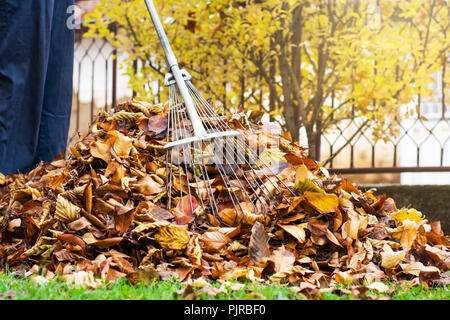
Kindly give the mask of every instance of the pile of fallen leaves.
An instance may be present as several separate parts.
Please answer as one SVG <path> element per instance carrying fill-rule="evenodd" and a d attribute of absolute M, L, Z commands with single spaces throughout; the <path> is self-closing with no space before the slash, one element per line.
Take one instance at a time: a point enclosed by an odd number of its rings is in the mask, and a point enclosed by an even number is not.
<path fill-rule="evenodd" d="M 260 124 L 261 113 L 253 112 L 248 116 L 241 112 L 227 118 L 233 128 L 246 131 L 245 137 L 252 143 L 263 143 L 268 146 L 261 156 L 272 165 L 276 173 L 297 196 L 280 187 L 289 202 L 278 195 L 269 206 L 266 216 L 244 212 L 242 223 L 232 226 L 236 213 L 227 208 L 219 213 L 224 221 L 231 221 L 229 225 L 221 225 L 218 219 L 205 208 L 199 208 L 198 194 L 181 198 L 169 211 L 167 205 L 165 144 L 167 127 L 167 105 L 154 105 L 134 100 L 117 106 L 114 113 L 100 112 L 86 135 L 75 144 L 66 160 L 62 156 L 50 163 L 42 163 L 28 174 L 0 175 L 0 270 L 10 269 L 17 273 L 40 274 L 50 278 L 60 275 L 74 282 L 95 286 L 97 279 L 114 279 L 126 277 L 135 281 L 156 277 L 166 279 L 174 277 L 204 287 L 206 279 L 222 282 L 232 279 L 293 284 L 299 291 L 333 287 L 338 283 L 367 283 L 379 288 L 384 280 L 395 281 L 401 279 L 428 284 L 448 284 L 448 278 L 443 276 L 450 266 L 449 243 L 438 222 L 428 222 L 420 212 L 411 208 L 397 208 L 393 199 L 372 190 L 362 192 L 343 177 L 331 175 L 319 164 L 305 156 L 304 150 L 291 141 L 288 134 L 270 134 L 268 128 L 274 124 Z"/>

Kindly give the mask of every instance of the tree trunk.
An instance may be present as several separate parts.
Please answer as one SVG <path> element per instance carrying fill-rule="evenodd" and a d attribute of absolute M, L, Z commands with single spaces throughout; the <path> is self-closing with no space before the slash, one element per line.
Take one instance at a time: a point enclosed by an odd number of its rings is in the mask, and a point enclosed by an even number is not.
<path fill-rule="evenodd" d="M 308 143 L 309 157 L 315 160 L 318 160 L 317 155 L 316 149 L 317 139 L 317 135 L 314 129 L 314 125 L 311 123 L 305 124 L 305 128 L 307 136 Z"/>
<path fill-rule="evenodd" d="M 269 86 L 269 111 L 271 112 L 275 111 L 276 103 L 276 93 L 273 91 L 277 89 L 273 86 Z M 269 61 L 269 73 L 270 79 L 275 79 L 276 75 L 276 61 L 275 57 L 272 56 Z M 275 44 L 273 40 L 274 39 L 271 39 L 270 48 L 271 52 L 275 50 Z M 273 121 L 274 119 L 272 113 L 270 116 L 270 120 Z"/>
<path fill-rule="evenodd" d="M 283 115 L 285 119 L 286 125 L 287 130 L 289 131 L 292 137 L 293 141 L 299 141 L 299 133 L 300 123 L 299 119 L 294 116 L 295 112 L 295 110 L 299 108 L 294 104 L 293 105 L 292 101 L 288 104 L 284 103 Z"/>

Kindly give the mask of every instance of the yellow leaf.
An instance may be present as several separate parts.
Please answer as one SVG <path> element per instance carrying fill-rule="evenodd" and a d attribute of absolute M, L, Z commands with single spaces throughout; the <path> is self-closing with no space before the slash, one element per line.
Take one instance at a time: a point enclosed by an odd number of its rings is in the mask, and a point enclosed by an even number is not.
<path fill-rule="evenodd" d="M 403 249 L 407 251 L 411 249 L 413 243 L 416 238 L 417 234 L 417 231 L 420 225 L 415 222 L 408 219 L 404 220 L 403 219 L 402 225 L 394 230 L 393 235 L 392 233 L 393 238 L 400 239 L 400 243 Z"/>
<path fill-rule="evenodd" d="M 227 249 L 231 251 L 246 250 L 248 250 L 248 247 L 244 245 L 238 241 L 234 241 L 228 245 Z"/>
<path fill-rule="evenodd" d="M 269 148 L 271 149 L 266 149 L 260 154 L 259 159 L 257 163 L 260 166 L 262 166 L 264 161 L 265 164 L 270 166 L 270 165 L 284 161 L 284 157 L 285 153 L 283 152 L 278 148 Z"/>
<path fill-rule="evenodd" d="M 305 222 L 304 224 L 296 225 L 285 225 L 279 224 L 280 227 L 287 232 L 297 239 L 300 243 L 304 243 L 306 238 L 305 229 L 307 228 L 307 224 Z"/>
<path fill-rule="evenodd" d="M 321 189 L 316 186 L 312 181 L 308 179 L 303 179 L 305 180 L 300 180 L 296 182 L 295 187 L 298 191 L 305 192 L 307 191 L 319 193 L 325 193 L 324 190 Z"/>
<path fill-rule="evenodd" d="M 301 165 L 299 165 L 296 171 L 295 178 L 295 184 L 296 186 L 298 182 L 302 180 L 304 180 L 308 178 L 308 171 L 307 167 L 303 164 Z"/>
<path fill-rule="evenodd" d="M 186 247 L 189 242 L 189 238 L 188 231 L 184 228 L 173 225 L 169 225 L 161 228 L 159 232 L 155 234 L 155 238 L 164 249 L 170 249 L 177 250 L 186 248 Z"/>
<path fill-rule="evenodd" d="M 404 208 L 395 212 L 389 213 L 388 212 L 389 215 L 399 222 L 401 222 L 407 219 L 411 221 L 419 222 L 423 220 L 424 220 L 425 216 L 423 216 L 421 212 L 416 210 L 417 209 L 412 208 L 410 209 Z"/>
<path fill-rule="evenodd" d="M 93 157 L 101 159 L 108 163 L 111 159 L 110 147 L 109 143 L 105 143 L 100 141 L 95 141 L 97 142 L 92 143 L 90 147 L 90 152 Z"/>
<path fill-rule="evenodd" d="M 323 214 L 328 213 L 336 212 L 339 202 L 339 200 L 337 196 L 333 194 L 324 194 L 322 193 L 305 191 L 305 196 L 309 204 L 316 210 Z"/>
<path fill-rule="evenodd" d="M 341 283 L 339 284 L 347 285 L 348 282 L 353 282 L 353 277 L 354 277 L 351 273 L 351 271 L 341 272 L 343 271 L 339 271 L 335 274 L 335 278 L 336 282 Z"/>
<path fill-rule="evenodd" d="M 359 269 L 363 260 L 365 259 L 366 255 L 366 251 L 363 249 L 360 250 L 360 251 L 352 255 L 352 256 L 348 264 L 348 267 L 352 269 L 357 270 Z"/>
<path fill-rule="evenodd" d="M 128 156 L 131 150 L 132 144 L 132 139 L 126 136 L 120 132 L 116 130 L 113 130 L 108 132 L 109 139 L 114 150 L 119 157 Z"/>
<path fill-rule="evenodd" d="M 407 253 L 403 250 L 400 251 L 394 252 L 389 252 L 387 251 L 381 252 L 381 257 L 382 259 L 381 266 L 385 268 L 393 268 L 400 264 L 404 259 Z"/>
<path fill-rule="evenodd" d="M 220 278 L 226 280 L 249 280 L 253 282 L 257 280 L 253 269 L 246 267 L 236 267 L 221 275 Z"/>

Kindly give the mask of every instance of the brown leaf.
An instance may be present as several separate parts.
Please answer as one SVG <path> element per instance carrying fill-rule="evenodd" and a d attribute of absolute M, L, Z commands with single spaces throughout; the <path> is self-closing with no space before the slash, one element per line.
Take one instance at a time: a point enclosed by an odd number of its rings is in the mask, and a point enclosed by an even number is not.
<path fill-rule="evenodd" d="M 440 274 L 440 270 L 436 267 L 432 266 L 424 266 L 423 263 L 419 262 L 413 262 L 415 263 L 407 264 L 402 264 L 401 266 L 404 273 L 410 274 L 416 276 L 422 276 L 428 279 L 433 278 L 438 278 Z"/>
<path fill-rule="evenodd" d="M 89 150 L 92 156 L 96 158 L 99 158 L 103 160 L 107 163 L 112 159 L 112 157 L 110 151 L 110 144 L 99 141 L 95 141 L 90 147 Z"/>
<path fill-rule="evenodd" d="M 132 139 L 127 136 L 116 130 L 113 130 L 108 132 L 109 140 L 115 153 L 120 157 L 128 156 L 131 150 L 132 146 Z"/>
<path fill-rule="evenodd" d="M 114 215 L 115 227 L 118 232 L 119 235 L 121 235 L 126 232 L 127 232 L 131 225 L 133 220 L 136 209 L 134 208 L 122 214 L 115 213 Z"/>
<path fill-rule="evenodd" d="M 90 214 L 91 214 L 92 210 L 92 179 L 90 179 L 84 191 L 84 199 L 86 211 Z"/>
<path fill-rule="evenodd" d="M 92 225 L 85 217 L 81 217 L 81 218 L 72 222 L 68 224 L 68 226 L 71 230 L 78 231 L 90 226 L 92 226 Z"/>
<path fill-rule="evenodd" d="M 152 208 L 150 211 L 150 215 L 154 217 L 155 219 L 160 220 L 168 220 L 174 218 L 173 214 L 172 214 L 167 210 L 162 208 L 156 207 L 158 208 Z"/>
<path fill-rule="evenodd" d="M 305 230 L 307 228 L 307 224 L 305 222 L 304 224 L 296 225 L 279 225 L 283 230 L 290 234 L 294 237 L 300 242 L 298 243 L 304 243 L 306 239 L 306 235 Z"/>
<path fill-rule="evenodd" d="M 147 175 L 138 180 L 137 183 L 130 184 L 131 187 L 135 190 L 145 195 L 151 195 L 160 193 L 164 190 L 162 186 L 157 182 L 149 175 Z"/>
<path fill-rule="evenodd" d="M 284 156 L 287 162 L 294 165 L 298 165 L 305 164 L 308 169 L 312 169 L 317 167 L 318 166 L 316 162 L 315 161 L 300 154 L 300 152 L 295 151 L 291 151 L 284 155 Z"/>
<path fill-rule="evenodd" d="M 450 254 L 446 252 L 435 247 L 432 247 L 428 245 L 426 245 L 425 248 L 425 250 L 427 253 L 432 259 L 434 261 L 438 264 L 439 264 L 443 263 L 446 259 L 450 257 Z"/>
<path fill-rule="evenodd" d="M 340 185 L 340 189 L 341 188 L 347 192 L 349 193 L 353 192 L 357 194 L 357 195 L 361 195 L 361 193 L 349 180 L 345 179 L 343 179 Z"/>
<path fill-rule="evenodd" d="M 85 252 L 86 246 L 85 242 L 79 237 L 77 235 L 70 233 L 63 233 L 65 234 L 58 235 L 57 238 L 59 240 L 67 242 L 71 244 L 80 246 L 81 247 L 83 252 Z"/>
<path fill-rule="evenodd" d="M 327 225 L 323 222 L 319 220 L 313 219 L 307 223 L 307 228 L 311 233 L 313 235 L 318 236 L 322 236 L 326 234 L 328 230 Z"/>
<path fill-rule="evenodd" d="M 135 285 L 140 284 L 138 283 L 143 283 L 152 284 L 155 279 L 160 280 L 160 275 L 156 272 L 158 271 L 148 268 L 145 270 L 139 270 L 135 272 L 131 273 L 129 273 L 126 277 L 129 282 Z"/>
<path fill-rule="evenodd" d="M 337 246 L 342 248 L 343 247 L 336 237 L 331 231 L 327 229 L 325 236 L 326 236 L 328 240 Z"/>
<path fill-rule="evenodd" d="M 55 214 L 55 218 L 65 223 L 69 223 L 78 219 L 81 208 L 80 208 L 72 203 L 64 197 L 60 195 L 58 195 L 56 205 Z"/>
<path fill-rule="evenodd" d="M 200 240 L 203 250 L 204 250 L 211 253 L 219 252 L 224 246 L 232 240 L 229 237 L 222 233 L 218 231 L 212 231 L 210 232 L 206 232 L 201 235 Z"/>
<path fill-rule="evenodd" d="M 194 219 L 193 212 L 199 207 L 197 199 L 193 196 L 184 196 L 183 198 L 179 199 L 176 206 L 174 210 L 171 210 L 171 212 L 175 217 L 176 222 L 177 220 L 177 224 L 187 224 L 191 223 Z"/>
<path fill-rule="evenodd" d="M 121 243 L 123 239 L 122 237 L 112 237 L 114 238 L 109 238 L 101 240 L 98 240 L 90 244 L 91 245 L 102 249 L 112 247 L 117 245 Z"/>
<path fill-rule="evenodd" d="M 270 257 L 270 258 L 275 264 L 275 271 L 278 272 L 285 272 L 293 265 L 295 261 L 295 257 L 293 253 L 289 250 L 287 250 L 283 245 L 276 250 L 275 249 Z"/>
<path fill-rule="evenodd" d="M 65 261 L 76 262 L 82 259 L 83 259 L 83 257 L 79 255 L 72 252 L 67 251 L 65 248 L 54 253 L 55 258 L 56 257 L 58 261 Z"/>
<path fill-rule="evenodd" d="M 158 115 L 156 115 L 149 118 L 147 123 L 147 127 L 148 131 L 152 132 L 156 135 L 157 135 L 167 130 L 168 123 L 167 118 L 168 117 L 162 117 Z"/>
<path fill-rule="evenodd" d="M 270 254 L 267 243 L 268 243 L 269 237 L 264 229 L 264 225 L 259 222 L 255 222 L 252 228 L 252 232 L 249 243 L 248 248 L 248 254 L 252 261 L 256 263 L 264 257 L 268 257 Z"/>
<path fill-rule="evenodd" d="M 202 253 L 203 253 L 199 243 L 199 235 L 195 233 L 190 239 L 186 250 L 186 254 L 193 264 L 201 265 L 201 263 Z"/>

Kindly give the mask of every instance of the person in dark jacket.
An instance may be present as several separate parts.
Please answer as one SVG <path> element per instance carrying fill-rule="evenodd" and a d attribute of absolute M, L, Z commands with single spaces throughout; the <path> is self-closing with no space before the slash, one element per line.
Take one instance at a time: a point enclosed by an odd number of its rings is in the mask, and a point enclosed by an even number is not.
<path fill-rule="evenodd" d="M 21 172 L 25 173 L 32 169 L 41 161 L 48 162 L 66 149 L 71 111 L 74 44 L 74 28 L 69 22 L 72 14 L 70 9 L 75 0 L 0 0 L 0 173 L 7 174 Z"/>

